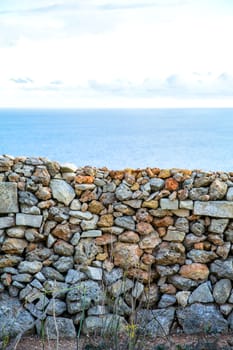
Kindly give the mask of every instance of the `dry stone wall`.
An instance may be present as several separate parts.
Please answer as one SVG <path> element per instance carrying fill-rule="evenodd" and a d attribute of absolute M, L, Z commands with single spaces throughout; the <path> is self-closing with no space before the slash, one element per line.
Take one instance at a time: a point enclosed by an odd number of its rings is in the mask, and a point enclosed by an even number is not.
<path fill-rule="evenodd" d="M 69 164 L 62 165 L 42 158 L 17 158 L 2 155 L 0 162 L 0 339 L 7 332 L 14 335 L 23 330 L 31 329 L 40 332 L 42 322 L 53 338 L 55 328 L 54 317 L 61 336 L 75 337 L 79 328 L 86 334 L 117 326 L 123 332 L 128 324 L 136 324 L 139 331 L 154 335 L 162 335 L 174 332 L 196 333 L 205 331 L 212 332 L 225 332 L 233 328 L 233 247 L 233 173 L 192 171 L 176 169 L 149 168 L 142 170 L 111 171 L 105 168 L 99 169 L 87 166 L 81 169 Z"/>

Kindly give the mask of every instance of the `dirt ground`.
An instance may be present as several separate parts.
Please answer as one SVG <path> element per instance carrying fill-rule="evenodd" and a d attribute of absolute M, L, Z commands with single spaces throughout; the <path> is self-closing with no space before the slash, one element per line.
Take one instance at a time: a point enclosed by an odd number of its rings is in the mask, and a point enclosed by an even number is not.
<path fill-rule="evenodd" d="M 50 340 L 43 341 L 36 336 L 28 336 L 24 337 L 16 344 L 12 342 L 5 347 L 1 347 L 0 349 L 9 350 L 130 350 L 128 349 L 137 350 L 229 350 L 233 349 L 233 334 L 217 335 L 208 335 L 204 334 L 199 336 L 189 335 L 173 335 L 166 339 L 164 338 L 149 339 L 145 338 L 141 343 L 137 342 L 134 347 L 130 348 L 125 339 L 121 338 L 115 339 L 115 347 L 113 339 L 106 339 L 95 337 L 81 337 L 78 343 L 76 340 L 69 340 L 61 339 L 59 342 Z"/>

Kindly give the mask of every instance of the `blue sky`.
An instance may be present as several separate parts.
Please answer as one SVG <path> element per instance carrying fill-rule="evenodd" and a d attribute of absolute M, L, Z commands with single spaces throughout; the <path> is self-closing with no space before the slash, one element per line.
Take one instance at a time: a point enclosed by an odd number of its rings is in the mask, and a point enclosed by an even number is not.
<path fill-rule="evenodd" d="M 232 44 L 233 22 L 233 0 L 54 0 L 0 0 L 0 107 L 154 107 L 233 107 L 233 49 Z"/>

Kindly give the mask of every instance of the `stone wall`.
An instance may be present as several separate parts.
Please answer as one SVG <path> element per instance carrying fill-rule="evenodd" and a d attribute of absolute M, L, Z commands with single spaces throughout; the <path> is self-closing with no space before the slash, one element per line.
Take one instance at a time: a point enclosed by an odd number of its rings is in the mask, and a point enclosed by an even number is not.
<path fill-rule="evenodd" d="M 114 171 L 89 167 L 79 168 L 69 164 L 63 165 L 40 158 L 14 158 L 5 156 L 0 159 L 0 337 L 9 332 L 12 336 L 21 330 L 33 328 L 39 332 L 42 320 L 53 337 L 54 314 L 61 336 L 74 337 L 81 324 L 84 334 L 116 325 L 124 330 L 127 324 L 136 323 L 139 330 L 155 335 L 162 335 L 174 332 L 196 333 L 205 331 L 212 332 L 225 332 L 233 327 L 233 248 L 233 173 L 192 171 L 176 169 L 166 170 L 154 169 Z"/>

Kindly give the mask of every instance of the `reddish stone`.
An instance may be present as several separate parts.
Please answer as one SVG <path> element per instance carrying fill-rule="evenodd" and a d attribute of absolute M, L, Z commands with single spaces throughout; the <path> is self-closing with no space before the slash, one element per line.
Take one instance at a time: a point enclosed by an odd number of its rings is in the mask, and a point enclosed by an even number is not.
<path fill-rule="evenodd" d="M 59 224 L 53 229 L 52 233 L 54 236 L 64 240 L 67 241 L 71 238 L 72 234 L 68 223 L 64 224 Z"/>
<path fill-rule="evenodd" d="M 94 200 L 98 199 L 97 198 L 97 196 L 95 192 L 93 191 L 87 190 L 83 192 L 80 199 L 81 202 L 88 202 Z"/>
<path fill-rule="evenodd" d="M 166 178 L 165 185 L 165 189 L 171 191 L 176 191 L 178 189 L 179 185 L 179 183 L 173 178 L 168 178 L 167 180 Z"/>
<path fill-rule="evenodd" d="M 166 294 L 176 294 L 176 287 L 171 284 L 166 284 L 166 283 L 160 286 L 160 292 Z"/>
<path fill-rule="evenodd" d="M 101 202 L 94 200 L 88 205 L 88 211 L 89 211 L 94 214 L 98 214 L 105 208 Z"/>
<path fill-rule="evenodd" d="M 143 235 L 147 235 L 153 232 L 154 230 L 153 226 L 150 224 L 146 222 L 139 222 L 136 226 L 136 230 L 139 234 Z"/>
<path fill-rule="evenodd" d="M 146 208 L 142 208 L 138 210 L 137 209 L 136 218 L 138 222 L 141 221 L 151 223 L 153 221 L 153 217 L 151 216 Z"/>
<path fill-rule="evenodd" d="M 75 177 L 75 182 L 79 184 L 90 184 L 94 183 L 94 178 L 93 176 L 89 176 L 79 175 Z"/>
<path fill-rule="evenodd" d="M 101 245 L 99 246 L 104 245 L 111 244 L 117 241 L 117 239 L 115 235 L 107 234 L 105 234 L 101 236 L 96 238 L 95 241 L 96 245 Z"/>
<path fill-rule="evenodd" d="M 193 263 L 191 264 L 182 266 L 179 272 L 181 275 L 183 277 L 195 280 L 205 280 L 208 278 L 209 272 L 207 265 L 199 263 Z"/>
<path fill-rule="evenodd" d="M 166 227 L 173 226 L 174 222 L 174 218 L 170 216 L 166 216 L 160 219 L 154 219 L 153 221 L 153 225 L 157 227 Z"/>
<path fill-rule="evenodd" d="M 133 231 L 126 231 L 122 233 L 119 237 L 119 241 L 127 243 L 135 243 L 139 242 L 140 239 L 138 234 Z"/>
<path fill-rule="evenodd" d="M 44 166 L 38 166 L 33 174 L 32 179 L 34 181 L 37 183 L 41 183 L 45 186 L 48 186 L 50 181 L 50 175 L 46 167 Z"/>
<path fill-rule="evenodd" d="M 123 268 L 127 269 L 131 267 L 135 267 L 139 264 L 139 260 L 143 252 L 138 246 L 137 244 L 130 244 L 119 242 L 118 242 L 114 244 L 113 254 L 114 260 L 114 264 Z"/>
<path fill-rule="evenodd" d="M 153 264 L 155 261 L 155 257 L 153 255 L 149 254 L 143 254 L 143 255 L 141 259 L 141 260 L 144 264 L 149 265 Z"/>
<path fill-rule="evenodd" d="M 154 271 L 146 271 L 136 268 L 132 268 L 127 271 L 127 276 L 134 279 L 138 281 L 140 281 L 144 283 L 149 283 L 153 281 L 157 276 L 157 273 Z"/>
<path fill-rule="evenodd" d="M 199 242 L 194 244 L 194 249 L 200 250 L 204 250 L 204 243 L 203 242 Z"/>
<path fill-rule="evenodd" d="M 167 231 L 165 227 L 159 227 L 158 226 L 157 231 L 160 237 L 164 237 L 166 235 Z"/>
<path fill-rule="evenodd" d="M 38 198 L 45 201 L 50 199 L 51 197 L 51 189 L 48 187 L 39 187 L 38 191 L 35 194 L 37 197 Z"/>

